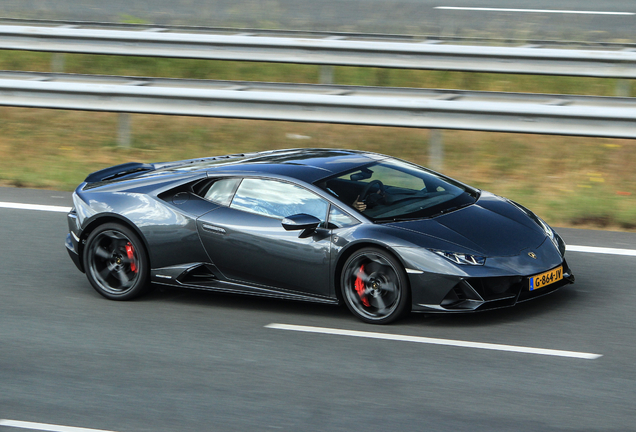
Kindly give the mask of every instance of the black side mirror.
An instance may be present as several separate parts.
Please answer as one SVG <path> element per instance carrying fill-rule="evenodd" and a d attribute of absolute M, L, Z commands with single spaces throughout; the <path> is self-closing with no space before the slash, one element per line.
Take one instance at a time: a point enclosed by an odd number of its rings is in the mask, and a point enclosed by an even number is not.
<path fill-rule="evenodd" d="M 313 231 L 320 225 L 321 221 L 314 216 L 306 214 L 296 214 L 284 218 L 281 223 L 284 229 L 288 231 L 297 230 L 309 230 Z"/>

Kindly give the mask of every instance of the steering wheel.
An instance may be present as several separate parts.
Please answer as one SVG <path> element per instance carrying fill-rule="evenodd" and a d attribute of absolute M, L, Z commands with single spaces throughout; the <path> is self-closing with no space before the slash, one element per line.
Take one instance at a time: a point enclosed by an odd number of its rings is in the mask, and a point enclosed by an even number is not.
<path fill-rule="evenodd" d="M 377 186 L 379 190 L 379 192 L 384 193 L 385 189 L 384 185 L 383 184 L 380 180 L 373 180 L 366 185 L 362 191 L 361 191 L 359 200 L 361 201 L 365 201 L 372 187 Z"/>

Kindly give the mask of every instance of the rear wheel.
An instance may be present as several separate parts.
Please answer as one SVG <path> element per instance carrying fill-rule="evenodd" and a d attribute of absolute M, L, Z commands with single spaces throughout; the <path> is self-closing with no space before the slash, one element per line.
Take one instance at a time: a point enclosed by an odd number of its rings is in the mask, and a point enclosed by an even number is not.
<path fill-rule="evenodd" d="M 347 306 L 355 316 L 366 322 L 378 324 L 386 324 L 394 321 L 409 311 L 410 297 L 406 275 L 400 263 L 391 255 L 382 249 L 374 248 L 364 248 L 354 253 L 345 263 L 341 276 L 341 286 L 343 298 Z"/>
<path fill-rule="evenodd" d="M 122 225 L 114 223 L 107 223 L 95 229 L 88 237 L 83 255 L 87 278 L 98 293 L 109 299 L 118 300 L 126 300 L 131 299 L 141 294 L 147 289 L 149 265 L 147 255 L 143 244 L 137 235 L 130 229 Z"/>

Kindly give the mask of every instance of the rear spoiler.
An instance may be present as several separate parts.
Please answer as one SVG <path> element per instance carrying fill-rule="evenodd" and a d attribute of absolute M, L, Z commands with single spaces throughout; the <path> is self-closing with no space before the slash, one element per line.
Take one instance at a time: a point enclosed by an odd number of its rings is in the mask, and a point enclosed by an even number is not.
<path fill-rule="evenodd" d="M 112 180 L 120 178 L 137 173 L 156 170 L 177 167 L 197 163 L 209 161 L 223 160 L 240 159 L 259 154 L 257 153 L 246 153 L 244 154 L 237 154 L 200 158 L 190 159 L 171 162 L 163 162 L 151 164 L 136 162 L 125 163 L 100 170 L 89 174 L 84 181 L 87 183 L 93 183 Z"/>
<path fill-rule="evenodd" d="M 136 162 L 130 162 L 106 168 L 89 174 L 84 181 L 87 183 L 92 183 L 111 180 L 126 176 L 132 174 L 145 171 L 151 171 L 157 168 L 152 164 L 147 164 Z"/>

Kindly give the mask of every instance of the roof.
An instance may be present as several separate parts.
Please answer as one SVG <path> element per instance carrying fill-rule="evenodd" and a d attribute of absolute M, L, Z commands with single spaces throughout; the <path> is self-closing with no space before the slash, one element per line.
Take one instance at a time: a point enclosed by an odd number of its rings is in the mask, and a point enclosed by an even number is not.
<path fill-rule="evenodd" d="M 222 156 L 172 163 L 165 167 L 177 171 L 186 170 L 191 171 L 205 170 L 210 173 L 249 172 L 273 174 L 291 177 L 310 183 L 335 174 L 351 170 L 363 165 L 387 158 L 387 156 L 363 151 L 332 149 L 321 149 L 309 148 L 307 149 L 295 149 L 277 150 L 248 154 L 242 154 Z"/>

